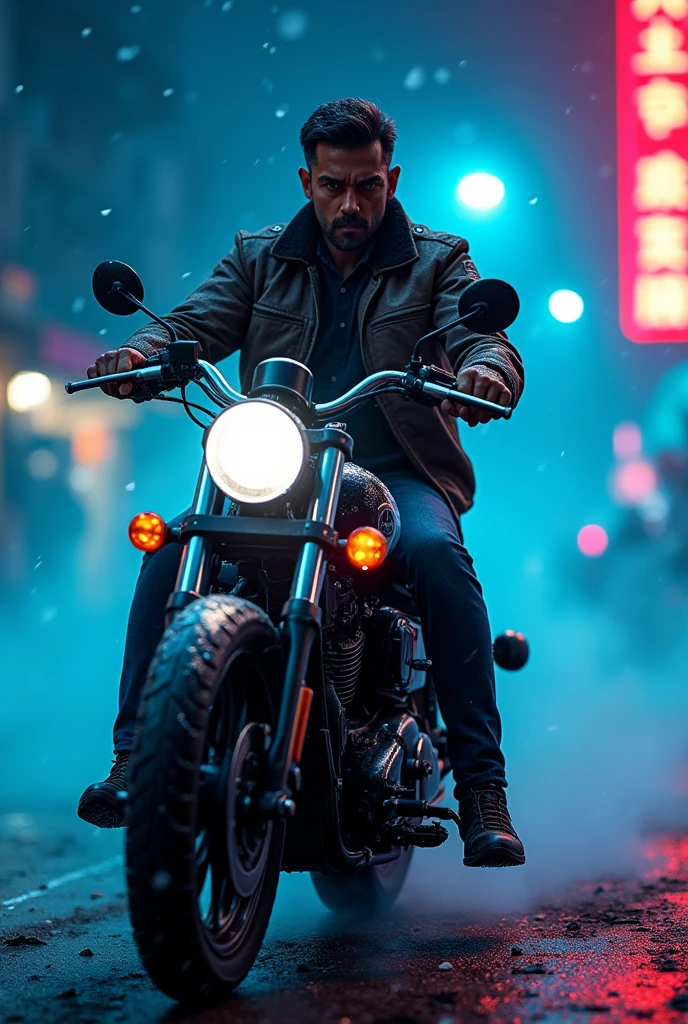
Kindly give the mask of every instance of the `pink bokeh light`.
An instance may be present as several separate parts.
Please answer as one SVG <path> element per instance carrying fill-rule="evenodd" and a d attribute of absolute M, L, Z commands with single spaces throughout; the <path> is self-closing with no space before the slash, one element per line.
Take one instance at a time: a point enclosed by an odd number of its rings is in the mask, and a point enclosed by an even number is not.
<path fill-rule="evenodd" d="M 630 421 L 625 421 L 620 423 L 614 428 L 613 435 L 613 451 L 616 458 L 623 460 L 636 459 L 640 456 L 642 449 L 642 434 L 640 428 L 637 423 Z"/>
<path fill-rule="evenodd" d="M 653 465 L 645 460 L 639 459 L 622 464 L 615 469 L 613 477 L 613 488 L 615 500 L 621 504 L 632 506 L 644 503 L 655 491 L 658 482 L 657 473 Z"/>
<path fill-rule="evenodd" d="M 590 558 L 600 557 L 607 549 L 609 541 L 607 533 L 601 526 L 594 524 L 590 524 L 583 527 L 579 532 L 577 538 L 578 547 L 582 554 Z"/>

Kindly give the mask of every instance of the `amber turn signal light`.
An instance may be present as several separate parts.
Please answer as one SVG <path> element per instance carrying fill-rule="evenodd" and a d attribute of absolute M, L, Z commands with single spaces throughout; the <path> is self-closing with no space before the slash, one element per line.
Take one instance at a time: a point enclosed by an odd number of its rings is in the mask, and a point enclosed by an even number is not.
<path fill-rule="evenodd" d="M 164 545 L 166 538 L 166 523 L 158 514 L 151 512 L 141 512 L 134 516 L 129 525 L 128 532 L 129 538 L 134 547 L 145 552 L 156 551 Z"/>
<path fill-rule="evenodd" d="M 375 568 L 383 562 L 387 553 L 387 543 L 383 534 L 378 530 L 372 527 L 359 527 L 350 534 L 346 542 L 346 555 L 352 565 L 364 571 Z"/>

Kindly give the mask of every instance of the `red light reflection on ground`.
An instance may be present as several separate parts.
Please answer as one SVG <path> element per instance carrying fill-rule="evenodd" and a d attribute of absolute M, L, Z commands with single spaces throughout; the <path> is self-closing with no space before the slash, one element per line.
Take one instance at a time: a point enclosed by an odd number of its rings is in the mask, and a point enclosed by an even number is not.
<path fill-rule="evenodd" d="M 677 875 L 688 871 L 688 836 L 669 835 L 656 837 L 646 842 L 643 847 L 643 855 L 649 863 L 644 875 L 647 879 L 656 879 L 671 875 Z"/>

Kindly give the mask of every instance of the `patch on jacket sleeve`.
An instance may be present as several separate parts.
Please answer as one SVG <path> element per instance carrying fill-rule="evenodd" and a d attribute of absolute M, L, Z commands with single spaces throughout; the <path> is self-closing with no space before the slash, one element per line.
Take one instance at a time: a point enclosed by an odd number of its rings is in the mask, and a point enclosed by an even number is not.
<path fill-rule="evenodd" d="M 465 269 L 467 276 L 473 281 L 480 279 L 480 275 L 474 262 L 470 259 L 464 259 L 463 262 L 463 266 Z"/>

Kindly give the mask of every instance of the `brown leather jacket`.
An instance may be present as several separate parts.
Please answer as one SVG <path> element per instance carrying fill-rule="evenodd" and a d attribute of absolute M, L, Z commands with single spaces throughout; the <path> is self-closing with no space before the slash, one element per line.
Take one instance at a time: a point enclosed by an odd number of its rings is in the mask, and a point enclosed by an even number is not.
<path fill-rule="evenodd" d="M 199 340 L 204 358 L 215 364 L 240 348 L 240 378 L 243 392 L 249 390 L 255 366 L 267 357 L 286 356 L 307 363 L 318 333 L 318 276 L 315 261 L 319 226 L 310 202 L 287 224 L 275 224 L 255 232 L 238 231 L 233 248 L 208 278 L 167 316 L 180 338 Z M 456 317 L 459 294 L 478 275 L 463 238 L 410 222 L 397 199 L 389 202 L 373 249 L 371 278 L 362 295 L 358 313 L 363 360 L 367 373 L 404 368 L 417 338 Z M 436 408 L 423 407 L 396 395 L 384 395 L 378 400 L 395 436 L 413 463 L 443 494 L 458 517 L 472 505 L 475 486 L 471 464 L 459 441 L 456 419 Z M 424 359 L 455 371 L 479 363 L 498 369 L 513 393 L 514 403 L 520 398 L 524 381 L 521 357 L 504 335 L 481 336 L 461 326 L 425 346 Z M 166 344 L 167 334 L 152 323 L 141 328 L 124 344 L 148 355 Z"/>

